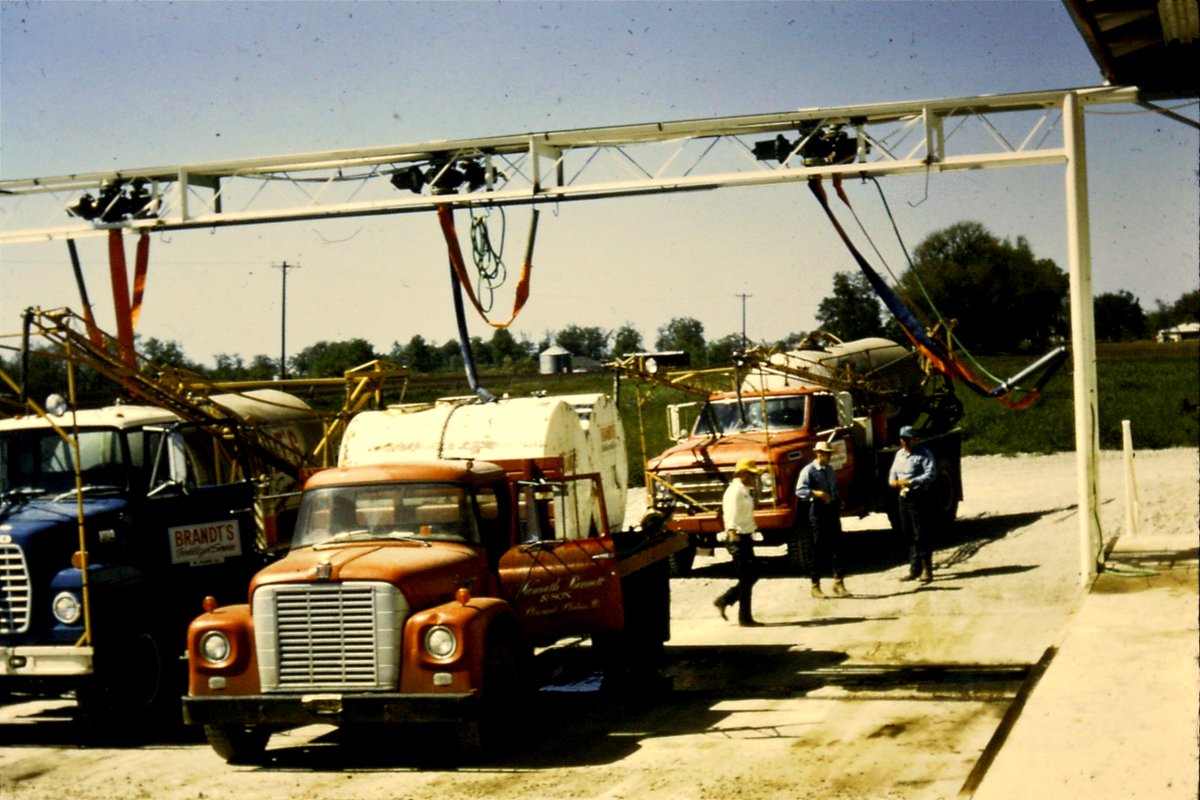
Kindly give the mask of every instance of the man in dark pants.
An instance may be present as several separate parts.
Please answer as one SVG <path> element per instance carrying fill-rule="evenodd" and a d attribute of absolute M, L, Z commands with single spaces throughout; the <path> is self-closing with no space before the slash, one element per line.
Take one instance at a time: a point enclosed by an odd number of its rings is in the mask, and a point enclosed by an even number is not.
<path fill-rule="evenodd" d="M 724 494 L 722 504 L 722 513 L 730 550 L 735 566 L 738 580 L 736 585 L 723 592 L 714 602 L 722 618 L 726 618 L 726 608 L 734 603 L 738 604 L 738 621 L 740 626 L 756 626 L 760 624 L 752 616 L 752 589 L 758 577 L 756 558 L 753 549 L 753 537 L 756 527 L 753 515 L 754 505 L 753 487 L 760 471 L 752 459 L 743 459 L 735 465 L 735 474 Z"/>
<path fill-rule="evenodd" d="M 819 599 L 825 598 L 819 581 L 827 564 L 833 581 L 832 591 L 835 596 L 847 597 L 851 596 L 844 584 L 841 563 L 841 530 L 836 474 L 831 464 L 832 448 L 828 442 L 822 441 L 813 446 L 814 460 L 805 466 L 798 476 L 795 494 L 798 500 L 797 524 L 807 527 L 801 530 L 802 542 L 806 547 L 806 558 L 812 585 L 812 596 Z"/>
<path fill-rule="evenodd" d="M 932 546 L 931 539 L 933 532 L 930 494 L 937 472 L 935 457 L 927 448 L 918 444 L 913 427 L 905 425 L 899 431 L 901 447 L 897 452 L 889 474 L 889 485 L 899 491 L 898 508 L 901 532 L 909 546 L 909 571 L 901 580 L 906 581 L 917 579 L 923 584 L 932 582 Z"/>

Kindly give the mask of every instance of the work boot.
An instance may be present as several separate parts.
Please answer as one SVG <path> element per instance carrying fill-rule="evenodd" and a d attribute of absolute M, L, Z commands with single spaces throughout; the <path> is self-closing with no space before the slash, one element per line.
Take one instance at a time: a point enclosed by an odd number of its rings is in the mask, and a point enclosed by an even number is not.
<path fill-rule="evenodd" d="M 837 597 L 851 597 L 852 595 L 846 588 L 842 578 L 835 578 L 833 583 L 832 590 L 833 595 Z"/>
<path fill-rule="evenodd" d="M 823 592 L 820 586 L 820 582 L 813 582 L 811 589 L 811 594 L 813 598 L 820 599 L 826 599 L 826 596 Z"/>
<path fill-rule="evenodd" d="M 932 566 L 927 562 L 923 567 L 919 577 L 919 582 L 923 584 L 928 584 L 932 582 Z"/>
<path fill-rule="evenodd" d="M 722 595 L 714 600 L 713 604 L 717 609 L 722 619 L 727 620 L 727 604 Z"/>

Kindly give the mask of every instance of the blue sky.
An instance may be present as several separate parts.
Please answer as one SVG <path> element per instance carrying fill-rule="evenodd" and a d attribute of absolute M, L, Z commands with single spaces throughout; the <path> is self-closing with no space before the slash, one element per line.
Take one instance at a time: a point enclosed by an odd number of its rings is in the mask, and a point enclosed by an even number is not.
<path fill-rule="evenodd" d="M 571 128 L 1099 85 L 1103 78 L 1059 2 L 444 2 L 222 2 L 0 3 L 0 175 L 5 179 Z M 744 293 L 749 337 L 766 341 L 815 327 L 815 311 L 837 272 L 855 269 L 805 190 L 791 186 L 566 204 L 541 218 L 531 300 L 511 330 L 535 339 L 570 324 L 637 327 L 651 346 L 656 329 L 674 317 L 696 317 L 711 340 L 740 330 Z M 280 262 L 301 265 L 288 276 L 288 349 L 291 354 L 316 341 L 364 337 L 382 352 L 418 333 L 438 343 L 456 337 L 443 245 L 432 214 L 171 233 L 154 238 L 140 334 L 179 342 L 189 356 L 207 364 L 216 353 L 279 353 Z M 1095 291 L 1132 291 L 1148 310 L 1198 286 L 1197 132 L 1134 107 L 1108 106 L 1088 112 L 1087 127 Z M 1027 237 L 1036 254 L 1067 266 L 1062 169 L 1050 167 L 884 180 L 907 245 L 965 218 L 978 221 L 1003 238 Z M 64 243 L 6 246 L 0 253 L 0 333 L 16 331 L 23 307 L 79 306 Z M 100 324 L 113 328 L 103 239 L 79 247 Z M 527 211 L 510 212 L 510 235 L 523 241 Z M 868 215 L 868 226 L 887 239 L 884 217 Z M 489 338 L 491 330 L 473 317 L 470 334 Z"/>

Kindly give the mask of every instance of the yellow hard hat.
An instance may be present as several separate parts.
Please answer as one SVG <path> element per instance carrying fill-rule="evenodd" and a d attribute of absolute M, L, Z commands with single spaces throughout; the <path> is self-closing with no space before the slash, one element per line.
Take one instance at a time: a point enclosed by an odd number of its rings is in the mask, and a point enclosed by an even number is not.
<path fill-rule="evenodd" d="M 735 466 L 734 473 L 735 475 L 744 472 L 750 472 L 754 474 L 759 474 L 762 470 L 758 468 L 755 461 L 749 458 L 739 460 Z"/>

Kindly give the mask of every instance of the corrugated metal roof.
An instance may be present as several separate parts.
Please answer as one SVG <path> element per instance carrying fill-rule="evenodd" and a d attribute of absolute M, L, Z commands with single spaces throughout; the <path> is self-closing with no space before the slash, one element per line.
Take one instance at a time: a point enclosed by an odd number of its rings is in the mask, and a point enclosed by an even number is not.
<path fill-rule="evenodd" d="M 1200 37 L 1200 11 L 1197 0 L 1062 0 L 1089 48 L 1105 79 L 1113 85 L 1138 87 L 1140 96 L 1145 100 L 1200 97 L 1197 42 Z"/>

